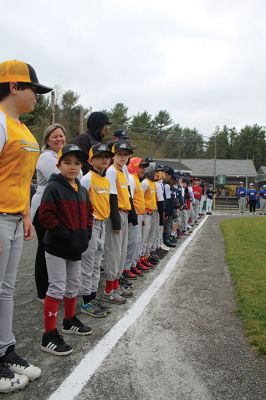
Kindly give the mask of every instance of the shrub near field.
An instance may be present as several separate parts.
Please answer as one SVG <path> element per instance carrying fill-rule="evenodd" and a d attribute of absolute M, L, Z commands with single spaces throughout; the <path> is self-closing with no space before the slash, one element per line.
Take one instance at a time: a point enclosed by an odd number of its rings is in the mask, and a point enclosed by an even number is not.
<path fill-rule="evenodd" d="M 221 226 L 225 240 L 226 254 L 226 258 L 235 287 L 236 294 L 238 305 L 238 311 L 240 316 L 243 321 L 246 333 L 251 343 L 261 354 L 266 355 L 266 217 L 248 217 L 222 221 Z"/>

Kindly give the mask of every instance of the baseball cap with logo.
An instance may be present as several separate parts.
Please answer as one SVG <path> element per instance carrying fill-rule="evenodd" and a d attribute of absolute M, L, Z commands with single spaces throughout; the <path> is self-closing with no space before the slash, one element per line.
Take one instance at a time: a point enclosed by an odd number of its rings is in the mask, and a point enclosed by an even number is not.
<path fill-rule="evenodd" d="M 82 162 L 87 161 L 87 156 L 80 148 L 80 147 L 75 144 L 68 144 L 66 145 L 65 145 L 59 150 L 58 155 L 58 162 L 60 162 L 60 161 L 65 155 L 73 153 L 77 155 L 77 156 Z"/>
<path fill-rule="evenodd" d="M 123 140 L 127 140 L 129 139 L 126 131 L 122 129 L 116 129 L 118 130 L 114 131 L 113 136 L 117 137 L 118 139 L 122 141 Z"/>
<path fill-rule="evenodd" d="M 19 82 L 26 83 L 35 87 L 36 89 L 36 93 L 41 94 L 45 94 L 53 90 L 53 89 L 43 85 L 39 83 L 36 73 L 32 66 L 24 62 L 16 60 L 8 60 L 0 63 L 0 83 Z"/>
<path fill-rule="evenodd" d="M 131 147 L 128 142 L 124 141 L 122 142 L 118 142 L 114 143 L 111 150 L 114 154 L 120 151 L 127 151 L 131 154 L 133 154 L 133 151 Z"/>
<path fill-rule="evenodd" d="M 113 153 L 112 153 L 107 145 L 102 143 L 98 143 L 98 144 L 93 145 L 89 151 L 89 159 L 90 159 L 97 156 L 101 154 L 107 153 L 111 159 L 112 155 L 113 157 Z"/>

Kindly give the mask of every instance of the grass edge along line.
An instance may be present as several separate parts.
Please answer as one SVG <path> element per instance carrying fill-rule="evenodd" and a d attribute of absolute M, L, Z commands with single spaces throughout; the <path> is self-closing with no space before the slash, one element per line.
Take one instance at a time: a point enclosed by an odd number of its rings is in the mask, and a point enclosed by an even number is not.
<path fill-rule="evenodd" d="M 266 219 L 263 217 L 239 218 L 221 221 L 221 227 L 224 237 L 226 254 L 225 256 L 234 285 L 239 317 L 243 320 L 245 332 L 252 346 L 266 359 Z"/>

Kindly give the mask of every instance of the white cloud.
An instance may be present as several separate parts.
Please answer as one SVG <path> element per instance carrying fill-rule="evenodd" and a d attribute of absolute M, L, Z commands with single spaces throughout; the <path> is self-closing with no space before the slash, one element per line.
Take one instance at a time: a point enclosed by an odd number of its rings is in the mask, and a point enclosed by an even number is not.
<path fill-rule="evenodd" d="M 1 10 L 0 35 L 6 39 L 1 43 L 1 59 L 15 58 L 25 60 L 34 66 L 41 81 L 47 84 L 59 85 L 65 89 L 72 89 L 81 94 L 80 102 L 95 109 L 111 108 L 116 102 L 125 102 L 131 114 L 146 109 L 153 114 L 162 109 L 168 109 L 174 120 L 183 126 L 196 127 L 205 134 L 210 134 L 217 124 L 228 124 L 240 127 L 247 123 L 264 123 L 264 103 L 266 87 L 264 75 L 266 61 L 265 50 L 266 28 L 264 23 L 266 4 L 263 0 L 246 1 L 178 0 L 153 1 L 149 0 L 102 0 L 95 2 L 84 0 L 51 1 L 13 0 Z"/>

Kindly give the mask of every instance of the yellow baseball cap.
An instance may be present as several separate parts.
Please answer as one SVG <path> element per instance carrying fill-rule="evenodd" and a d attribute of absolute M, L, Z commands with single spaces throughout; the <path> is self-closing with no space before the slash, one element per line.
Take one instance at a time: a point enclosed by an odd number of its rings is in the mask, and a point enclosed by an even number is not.
<path fill-rule="evenodd" d="M 0 83 L 19 82 L 27 83 L 35 87 L 38 94 L 44 94 L 49 92 L 53 90 L 53 89 L 43 85 L 39 83 L 36 73 L 32 66 L 24 62 L 16 60 L 8 60 L 0 63 Z"/>

